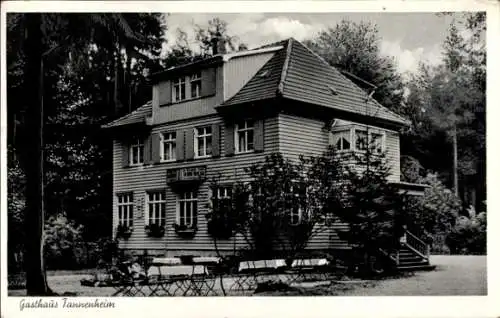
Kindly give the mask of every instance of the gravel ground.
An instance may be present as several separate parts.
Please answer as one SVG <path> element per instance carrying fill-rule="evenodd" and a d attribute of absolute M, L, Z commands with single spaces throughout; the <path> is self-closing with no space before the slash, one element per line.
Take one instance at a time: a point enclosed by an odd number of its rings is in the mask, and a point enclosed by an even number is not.
<path fill-rule="evenodd" d="M 381 281 L 373 286 L 365 288 L 361 287 L 346 291 L 345 296 L 435 296 L 440 295 L 444 296 L 473 295 L 478 296 L 483 295 L 487 295 L 487 283 L 486 256 L 458 256 L 441 255 L 437 256 L 431 256 L 431 264 L 436 265 L 436 270 L 427 272 L 415 272 L 415 275 L 401 279 L 389 279 Z"/>
<path fill-rule="evenodd" d="M 330 295 L 353 296 L 396 296 L 403 295 L 408 296 L 431 295 L 487 295 L 486 256 L 431 256 L 431 264 L 436 265 L 436 270 L 428 272 L 419 272 L 400 278 L 390 278 L 383 280 L 367 282 L 354 282 L 346 284 L 333 285 L 327 288 L 320 286 L 313 288 L 302 288 L 289 291 L 276 291 L 268 295 Z M 49 275 L 47 279 L 49 285 L 53 290 L 61 295 L 68 292 L 75 296 L 111 296 L 116 289 L 109 287 L 86 287 L 80 285 L 80 280 L 89 275 L 77 274 L 72 274 L 64 275 Z M 25 290 L 9 290 L 9 296 L 25 296 Z"/>

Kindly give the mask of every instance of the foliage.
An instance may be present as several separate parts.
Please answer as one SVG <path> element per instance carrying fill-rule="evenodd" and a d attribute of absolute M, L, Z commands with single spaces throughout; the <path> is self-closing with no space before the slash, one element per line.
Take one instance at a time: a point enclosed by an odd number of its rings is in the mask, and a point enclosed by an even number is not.
<path fill-rule="evenodd" d="M 202 56 L 208 56 L 213 55 L 212 48 L 214 39 L 217 38 L 225 42 L 226 48 L 230 49 L 227 51 L 235 51 L 242 50 L 246 49 L 246 45 L 242 43 L 238 44 L 239 40 L 237 36 L 230 35 L 227 28 L 227 22 L 221 19 L 216 17 L 208 21 L 208 27 L 204 28 L 196 24 L 195 38 L 199 45 Z"/>
<path fill-rule="evenodd" d="M 119 224 L 116 229 L 116 234 L 117 238 L 119 238 L 128 239 L 131 235 L 133 230 L 134 229 L 124 224 Z"/>
<path fill-rule="evenodd" d="M 476 12 L 461 15 L 454 14 L 447 38 L 443 44 L 444 59 L 442 64 L 435 66 L 422 65 L 418 73 L 410 77 L 408 84 L 409 93 L 404 105 L 413 124 L 411 135 L 403 136 L 402 151 L 416 158 L 428 169 L 439 172 L 446 180 L 448 185 L 457 177 L 458 188 L 463 192 L 461 196 L 465 204 L 475 204 L 477 209 L 485 196 L 486 188 L 485 175 L 486 148 L 485 143 L 485 87 L 486 79 L 485 12 Z M 452 159 L 452 146 L 457 149 L 458 157 L 456 161 Z M 476 202 L 472 202 L 470 197 L 477 197 Z M 467 194 L 474 191 L 473 195 Z"/>
<path fill-rule="evenodd" d="M 25 178 L 24 173 L 15 157 L 15 151 L 9 147 L 8 152 L 7 183 L 7 202 L 8 224 L 8 259 L 9 269 L 19 268 L 19 262 L 18 260 L 21 256 L 24 245 L 25 235 L 24 227 L 25 211 L 26 205 L 24 195 L 23 195 L 25 188 Z"/>
<path fill-rule="evenodd" d="M 409 215 L 408 222 L 408 229 L 426 242 L 432 245 L 432 250 L 441 253 L 445 252 L 446 248 L 444 239 L 452 229 L 461 210 L 461 202 L 459 198 L 439 180 L 436 174 L 429 174 L 424 178 L 419 179 L 419 183 L 423 183 L 428 185 L 422 197 L 412 197 L 408 199 L 407 206 Z"/>
<path fill-rule="evenodd" d="M 49 217 L 45 226 L 45 255 L 48 268 L 73 268 L 77 263 L 77 259 L 81 257 L 84 242 L 81 235 L 82 231 L 82 226 L 77 226 L 65 217 L 60 215 Z"/>
<path fill-rule="evenodd" d="M 145 226 L 146 234 L 150 237 L 163 237 L 165 233 L 165 227 L 162 225 L 157 223 L 153 223 Z"/>
<path fill-rule="evenodd" d="M 336 213 L 340 220 L 349 224 L 349 230 L 339 232 L 340 237 L 347 240 L 354 247 L 369 256 L 377 256 L 380 249 L 390 253 L 399 248 L 399 239 L 403 234 L 407 219 L 407 211 L 405 207 L 404 197 L 396 186 L 389 182 L 390 167 L 384 153 L 380 154 L 373 151 L 373 146 L 369 146 L 365 153 L 354 153 L 354 166 L 346 169 L 344 179 L 344 205 Z"/>
<path fill-rule="evenodd" d="M 487 230 L 486 213 L 482 212 L 471 218 L 463 216 L 459 217 L 456 224 L 446 238 L 446 243 L 452 254 L 486 254 L 486 236 Z"/>
<path fill-rule="evenodd" d="M 205 215 L 207 220 L 207 232 L 215 239 L 227 239 L 231 237 L 236 227 L 232 202 L 231 198 L 220 198 L 216 195 L 219 185 L 218 180 L 214 179 L 211 183 L 210 187 L 213 198 L 209 198 L 209 212 Z"/>

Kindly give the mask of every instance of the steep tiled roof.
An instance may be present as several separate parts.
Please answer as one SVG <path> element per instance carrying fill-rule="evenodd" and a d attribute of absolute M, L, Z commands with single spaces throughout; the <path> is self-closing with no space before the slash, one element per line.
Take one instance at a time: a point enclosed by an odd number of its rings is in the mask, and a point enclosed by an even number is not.
<path fill-rule="evenodd" d="M 102 126 L 104 128 L 108 128 L 126 125 L 145 122 L 145 118 L 152 115 L 152 101 L 150 101 L 145 104 L 139 107 L 135 110 L 130 113 L 111 122 Z"/>
<path fill-rule="evenodd" d="M 401 125 L 406 125 L 410 123 L 404 118 L 386 108 L 368 96 L 365 92 L 316 54 L 299 42 L 292 38 L 281 43 L 285 47 L 276 53 L 237 94 L 221 105 L 221 107 L 276 97 L 280 95 L 287 99 L 308 103 L 366 116 L 378 118 Z"/>

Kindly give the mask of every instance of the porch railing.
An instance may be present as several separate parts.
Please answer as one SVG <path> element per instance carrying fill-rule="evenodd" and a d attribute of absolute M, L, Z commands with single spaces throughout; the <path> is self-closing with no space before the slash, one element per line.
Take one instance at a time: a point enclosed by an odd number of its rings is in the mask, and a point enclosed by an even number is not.
<path fill-rule="evenodd" d="M 426 259 L 429 259 L 430 250 L 430 246 L 426 243 L 410 232 L 406 230 L 406 245 L 411 249 L 422 257 Z"/>

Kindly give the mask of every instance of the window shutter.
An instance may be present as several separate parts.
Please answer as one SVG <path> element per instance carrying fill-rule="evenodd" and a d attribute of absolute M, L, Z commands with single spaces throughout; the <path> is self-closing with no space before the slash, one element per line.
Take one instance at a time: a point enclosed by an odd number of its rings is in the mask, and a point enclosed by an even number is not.
<path fill-rule="evenodd" d="M 193 159 L 194 157 L 194 129 L 187 129 L 185 132 L 185 158 L 187 160 Z"/>
<path fill-rule="evenodd" d="M 235 150 L 234 147 L 234 126 L 231 122 L 231 124 L 226 124 L 225 129 L 225 155 L 228 156 L 234 155 Z"/>
<path fill-rule="evenodd" d="M 128 142 L 124 141 L 122 141 L 122 167 L 126 167 L 129 166 L 130 146 Z"/>
<path fill-rule="evenodd" d="M 254 148 L 256 152 L 260 152 L 264 151 L 264 121 L 262 120 L 256 120 L 254 124 Z"/>
<path fill-rule="evenodd" d="M 184 131 L 182 130 L 180 130 L 176 132 L 176 160 L 184 160 Z"/>
<path fill-rule="evenodd" d="M 152 159 L 151 153 L 152 149 L 151 148 L 152 138 L 153 137 L 149 136 L 144 140 L 144 163 L 147 164 L 151 163 Z"/>
<path fill-rule="evenodd" d="M 172 102 L 172 90 L 173 86 L 172 81 L 166 81 L 160 83 L 158 89 L 158 93 L 159 105 L 171 104 Z"/>
<path fill-rule="evenodd" d="M 219 157 L 220 155 L 220 126 L 216 124 L 212 125 L 212 156 L 215 157 Z"/>
<path fill-rule="evenodd" d="M 161 150 L 160 143 L 161 141 L 159 133 L 156 133 L 152 134 L 152 140 L 151 144 L 152 150 L 151 149 L 152 157 L 152 163 L 159 163 L 161 158 L 160 157 L 160 148 Z"/>
<path fill-rule="evenodd" d="M 213 95 L 215 95 L 216 91 L 216 69 L 214 68 L 210 68 L 202 70 L 201 75 L 201 96 L 203 97 Z"/>

